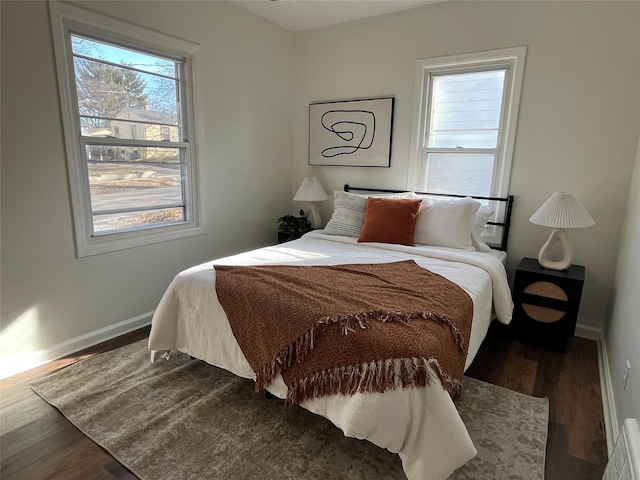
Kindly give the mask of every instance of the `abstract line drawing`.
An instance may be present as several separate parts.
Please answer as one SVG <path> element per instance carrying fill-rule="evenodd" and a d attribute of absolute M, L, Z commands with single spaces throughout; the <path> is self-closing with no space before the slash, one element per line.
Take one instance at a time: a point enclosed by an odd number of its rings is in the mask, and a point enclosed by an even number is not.
<path fill-rule="evenodd" d="M 343 141 L 343 143 L 323 149 L 321 153 L 323 157 L 329 158 L 341 155 L 348 155 L 353 154 L 362 149 L 365 150 L 371 148 L 375 138 L 375 133 L 376 121 L 374 112 L 363 110 L 331 110 L 324 113 L 321 118 L 321 123 L 324 128 L 335 135 L 339 139 Z"/>
<path fill-rule="evenodd" d="M 309 140 L 308 161 L 309 165 L 328 166 L 363 166 L 390 167 L 390 162 L 394 99 L 390 97 L 310 103 L 309 108 Z"/>

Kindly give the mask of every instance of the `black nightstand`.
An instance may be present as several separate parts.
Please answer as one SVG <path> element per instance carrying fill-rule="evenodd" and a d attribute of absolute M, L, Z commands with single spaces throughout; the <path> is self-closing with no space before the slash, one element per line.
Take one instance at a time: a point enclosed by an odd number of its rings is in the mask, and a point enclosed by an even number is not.
<path fill-rule="evenodd" d="M 516 270 L 513 295 L 515 307 L 514 314 L 514 329 L 523 339 L 546 345 L 566 352 L 567 338 L 574 335 L 585 276 L 585 266 L 572 265 L 569 269 L 561 271 L 545 269 L 538 263 L 537 259 L 523 258 Z"/>
<path fill-rule="evenodd" d="M 277 234 L 277 243 L 279 244 L 294 240 L 301 238 L 303 234 L 308 232 L 303 232 L 289 233 L 278 231 Z"/>
<path fill-rule="evenodd" d="M 278 231 L 277 234 L 277 243 L 279 244 L 287 242 L 296 239 L 290 234 L 283 232 Z"/>
<path fill-rule="evenodd" d="M 294 240 L 301 238 L 305 234 L 312 230 L 305 230 L 303 231 L 297 231 L 290 233 L 279 231 L 277 233 L 277 243 L 279 244 Z"/>

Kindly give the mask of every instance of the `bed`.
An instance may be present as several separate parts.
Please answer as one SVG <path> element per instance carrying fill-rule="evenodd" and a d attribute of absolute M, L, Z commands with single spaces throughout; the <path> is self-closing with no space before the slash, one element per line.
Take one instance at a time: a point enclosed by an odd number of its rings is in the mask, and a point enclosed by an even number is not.
<path fill-rule="evenodd" d="M 313 266 L 374 265 L 409 261 L 454 283 L 467 293 L 473 304 L 473 315 L 464 366 L 465 370 L 472 362 L 494 318 L 505 324 L 510 323 L 513 306 L 504 266 L 511 208 L 514 198 L 468 197 L 437 199 L 432 194 L 370 189 L 355 189 L 366 193 L 353 194 L 354 188 L 346 185 L 344 192 L 334 192 L 334 212 L 325 229 L 311 232 L 296 240 L 219 259 L 190 268 L 177 275 L 166 291 L 154 314 L 149 342 L 153 362 L 172 351 L 180 351 L 245 378 L 256 380 L 256 374 L 240 347 L 216 292 L 216 266 L 221 273 L 226 266 Z M 417 388 L 391 388 L 384 391 L 358 391 L 347 394 L 332 394 L 304 400 L 298 405 L 330 420 L 349 437 L 365 439 L 400 456 L 408 480 L 443 479 L 476 455 L 476 450 L 455 407 L 455 402 L 439 381 L 438 372 L 432 371 L 430 384 Z M 362 230 L 355 235 L 358 226 L 364 228 L 368 204 L 373 212 L 371 197 L 381 198 L 388 204 L 386 196 L 401 199 L 419 198 L 421 203 L 414 231 L 415 245 L 362 240 Z M 287 399 L 288 386 L 278 372 L 264 388 L 276 397 Z M 497 244 L 490 246 L 482 241 L 483 231 L 490 238 L 500 238 Z M 426 225 L 419 216 L 428 210 L 431 214 Z M 471 218 L 466 207 L 456 207 L 473 201 Z M 353 201 L 362 211 L 353 218 Z M 464 224 L 461 232 L 452 222 Z M 365 197 L 365 210 L 361 209 L 362 201 Z M 433 223 L 439 221 L 437 233 Z"/>

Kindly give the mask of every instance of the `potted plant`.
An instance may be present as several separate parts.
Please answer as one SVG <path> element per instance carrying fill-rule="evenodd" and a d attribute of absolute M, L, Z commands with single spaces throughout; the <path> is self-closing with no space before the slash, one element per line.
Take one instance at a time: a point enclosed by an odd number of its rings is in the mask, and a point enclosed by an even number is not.
<path fill-rule="evenodd" d="M 281 243 L 299 238 L 304 234 L 312 230 L 313 230 L 310 222 L 304 214 L 304 210 L 301 209 L 298 216 L 288 214 L 281 217 L 276 221 L 279 223 L 278 234 L 278 242 Z"/>

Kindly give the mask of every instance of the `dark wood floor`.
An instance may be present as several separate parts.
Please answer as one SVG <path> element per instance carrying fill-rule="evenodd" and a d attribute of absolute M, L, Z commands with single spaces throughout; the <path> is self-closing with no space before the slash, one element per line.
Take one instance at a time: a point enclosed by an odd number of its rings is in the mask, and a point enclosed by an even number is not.
<path fill-rule="evenodd" d="M 466 375 L 526 394 L 550 398 L 550 417 L 546 464 L 546 480 L 588 480 L 601 478 L 607 459 L 596 342 L 579 338 L 570 339 L 566 355 L 513 340 L 508 330 L 495 324 Z M 107 351 L 146 337 L 149 329 L 142 329 L 72 356 L 0 382 L 0 457 L 0 478 L 6 480 L 29 479 L 54 479 L 77 480 L 104 479 L 136 479 L 133 475 L 103 450 L 83 435 L 58 412 L 30 390 L 28 383 L 88 356 Z"/>
<path fill-rule="evenodd" d="M 512 339 L 511 330 L 495 322 L 474 361 L 466 375 L 516 391 L 538 397 L 548 397 L 550 406 L 549 430 L 546 457 L 546 480 L 601 480 L 607 461 L 607 451 L 596 342 L 576 337 L 569 339 L 566 354 Z"/>

